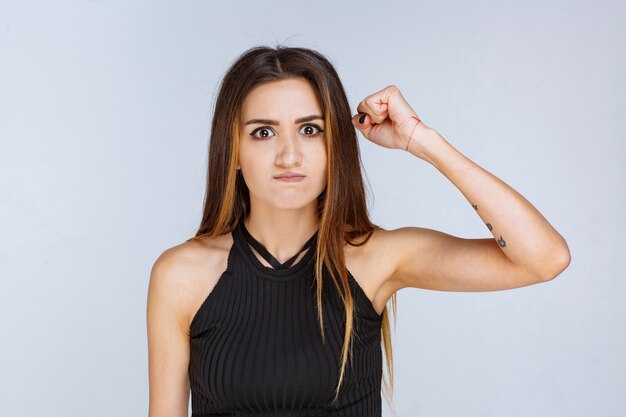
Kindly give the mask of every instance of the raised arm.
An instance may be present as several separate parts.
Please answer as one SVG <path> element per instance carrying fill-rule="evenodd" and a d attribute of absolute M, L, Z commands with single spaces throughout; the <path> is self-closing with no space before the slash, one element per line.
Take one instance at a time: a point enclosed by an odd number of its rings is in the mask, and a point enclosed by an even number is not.
<path fill-rule="evenodd" d="M 510 186 L 465 156 L 451 145 L 435 130 L 419 124 L 409 145 L 408 151 L 417 156 L 421 151 L 424 158 L 452 182 L 466 198 L 495 239 L 464 239 L 453 241 L 461 249 L 472 250 L 467 245 L 476 245 L 475 251 L 481 249 L 493 252 L 493 248 L 499 248 L 502 254 L 484 253 L 481 257 L 489 257 L 493 260 L 497 260 L 498 255 L 503 255 L 510 264 L 526 270 L 543 280 L 554 278 L 567 267 L 570 261 L 570 254 L 566 241 L 531 203 Z M 480 252 L 472 254 L 481 256 Z M 498 244 L 487 244 L 488 241 Z"/>
<path fill-rule="evenodd" d="M 356 110 L 370 117 L 355 115 L 352 122 L 368 139 L 382 146 L 405 150 L 434 166 L 455 185 L 466 198 L 492 234 L 494 239 L 464 239 L 431 229 L 408 227 L 383 233 L 383 243 L 390 248 L 395 268 L 391 278 L 397 281 L 397 289 L 406 286 L 453 291 L 487 291 L 519 287 L 552 279 L 565 269 L 571 260 L 567 242 L 548 222 L 534 206 L 510 186 L 469 159 L 451 145 L 435 130 L 425 125 L 405 101 L 398 88 L 392 85 L 368 97 L 359 104 Z"/>
<path fill-rule="evenodd" d="M 441 172 L 461 191 L 492 234 L 493 238 L 467 239 L 424 228 L 403 228 L 390 232 L 388 241 L 397 249 L 396 270 L 395 275 L 400 285 L 450 291 L 488 291 L 515 288 L 549 280 L 561 273 L 570 263 L 569 250 L 565 240 L 530 202 L 508 185 L 464 156 L 435 131 L 418 125 L 415 134 L 421 134 L 419 141 L 428 149 L 427 160 Z"/>

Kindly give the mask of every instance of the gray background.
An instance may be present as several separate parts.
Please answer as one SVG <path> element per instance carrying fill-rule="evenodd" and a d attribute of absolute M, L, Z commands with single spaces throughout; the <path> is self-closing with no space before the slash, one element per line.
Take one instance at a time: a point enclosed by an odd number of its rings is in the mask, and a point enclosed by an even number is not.
<path fill-rule="evenodd" d="M 331 59 L 342 78 L 354 112 L 361 98 L 394 83 L 424 121 L 442 134 L 457 149 L 524 195 L 568 241 L 572 256 L 570 267 L 553 281 L 513 290 L 477 293 L 450 293 L 407 288 L 398 292 L 398 322 L 394 341 L 396 410 L 399 417 L 420 416 L 626 416 L 624 233 L 626 150 L 624 138 L 626 9 L 623 2 L 468 1 L 410 2 L 267 2 L 258 4 L 205 2 L 0 1 L 0 414 L 4 416 L 147 416 L 148 382 L 145 306 L 150 267 L 161 252 L 193 235 L 201 216 L 211 109 L 218 82 L 234 58 L 252 45 L 277 43 L 318 49 Z M 421 226 L 468 238 L 491 237 L 487 229 L 461 193 L 431 165 L 407 153 L 379 147 L 359 135 L 374 221 L 386 228 Z M 392 416 L 384 401 L 384 416 Z"/>

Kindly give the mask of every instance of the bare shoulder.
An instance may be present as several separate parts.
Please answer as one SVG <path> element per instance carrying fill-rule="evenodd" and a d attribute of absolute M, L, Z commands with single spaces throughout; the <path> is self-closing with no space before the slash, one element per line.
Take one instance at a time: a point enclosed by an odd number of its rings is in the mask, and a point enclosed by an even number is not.
<path fill-rule="evenodd" d="M 217 281 L 222 272 L 226 269 L 228 254 L 233 241 L 231 233 L 213 238 L 200 237 L 192 239 L 167 249 L 162 252 L 153 265 L 150 278 L 150 287 L 155 291 L 166 293 L 173 313 L 177 315 L 180 325 L 187 329 L 193 317 L 200 306 Z"/>
<path fill-rule="evenodd" d="M 440 242 L 441 236 L 453 238 L 455 237 L 429 228 L 409 226 L 404 226 L 398 228 L 385 230 L 379 234 L 377 241 L 376 249 L 387 265 L 385 277 L 385 283 L 389 289 L 394 292 L 410 285 L 406 281 L 400 272 L 399 268 L 407 254 L 410 254 L 415 264 L 422 264 L 426 262 L 428 257 L 433 255 L 432 250 L 434 244 Z"/>

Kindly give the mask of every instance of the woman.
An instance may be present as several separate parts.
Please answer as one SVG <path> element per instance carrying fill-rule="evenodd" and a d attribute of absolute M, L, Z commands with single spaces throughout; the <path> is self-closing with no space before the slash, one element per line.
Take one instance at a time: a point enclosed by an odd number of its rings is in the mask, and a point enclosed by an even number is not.
<path fill-rule="evenodd" d="M 193 416 L 381 416 L 382 339 L 389 378 L 383 378 L 387 398 L 392 391 L 393 383 L 388 301 L 395 307 L 395 292 L 406 287 L 446 291 L 491 291 L 520 287 L 551 280 L 568 266 L 570 254 L 565 240 L 525 198 L 451 146 L 438 132 L 421 121 L 396 86 L 389 86 L 361 100 L 353 117 L 342 84 L 330 61 L 314 50 L 282 47 L 253 47 L 238 58 L 224 76 L 216 103 L 210 139 L 208 179 L 202 223 L 195 237 L 162 253 L 152 268 L 148 294 L 147 317 L 149 357 L 150 417 L 187 416 L 190 389 Z M 466 239 L 429 229 L 410 226 L 388 231 L 372 223 L 368 216 L 355 127 L 368 140 L 386 148 L 401 149 L 433 165 L 460 190 L 492 233 L 494 238 Z"/>

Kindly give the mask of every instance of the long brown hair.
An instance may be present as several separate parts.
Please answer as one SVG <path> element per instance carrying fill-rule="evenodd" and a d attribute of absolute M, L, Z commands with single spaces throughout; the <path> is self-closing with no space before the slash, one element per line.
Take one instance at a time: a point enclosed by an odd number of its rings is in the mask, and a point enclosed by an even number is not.
<path fill-rule="evenodd" d="M 279 46 L 274 47 L 257 46 L 247 50 L 237 58 L 227 71 L 221 83 L 215 105 L 210 135 L 207 183 L 202 220 L 195 237 L 213 237 L 230 233 L 242 217 L 246 217 L 250 209 L 249 192 L 241 173 L 237 170 L 239 147 L 239 125 L 242 103 L 249 92 L 261 83 L 292 78 L 302 78 L 308 81 L 316 92 L 325 122 L 325 136 L 328 165 L 326 187 L 316 201 L 320 220 L 315 271 L 317 287 L 317 306 L 321 335 L 324 342 L 324 329 L 322 311 L 322 267 L 327 268 L 345 306 L 346 324 L 339 377 L 333 402 L 337 400 L 352 342 L 354 305 L 345 265 L 343 242 L 358 247 L 368 241 L 374 230 L 382 228 L 370 221 L 365 198 L 365 189 L 361 172 L 361 162 L 356 131 L 351 122 L 351 110 L 339 76 L 330 61 L 320 53 L 311 49 Z M 393 393 L 393 367 L 388 309 L 383 310 L 382 334 L 389 379 L 383 378 L 385 394 L 388 404 Z M 396 316 L 396 298 L 394 293 L 392 297 L 394 317 Z M 367 235 L 361 243 L 355 244 L 354 239 Z"/>

